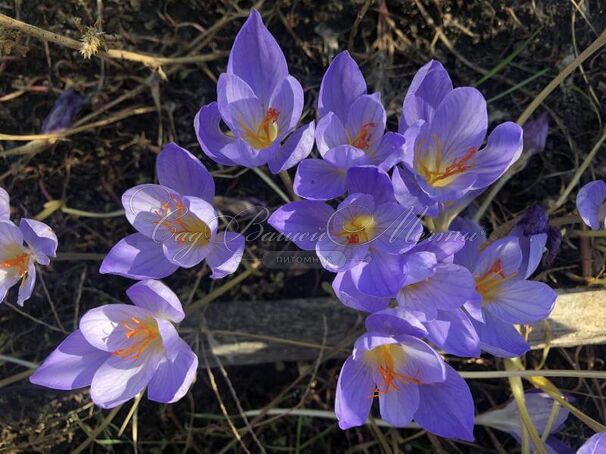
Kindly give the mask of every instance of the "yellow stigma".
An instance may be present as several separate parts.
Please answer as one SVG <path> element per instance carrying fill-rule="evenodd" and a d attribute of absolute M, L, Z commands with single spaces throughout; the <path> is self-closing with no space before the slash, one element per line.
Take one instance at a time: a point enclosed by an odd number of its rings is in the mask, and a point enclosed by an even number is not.
<path fill-rule="evenodd" d="M 211 237 L 211 231 L 208 225 L 188 212 L 187 208 L 181 199 L 176 196 L 171 194 L 168 200 L 164 203 L 160 209 L 154 211 L 156 218 L 154 223 L 168 230 L 178 242 L 195 246 L 205 246 L 209 244 Z"/>
<path fill-rule="evenodd" d="M 347 243 L 352 245 L 359 244 L 364 244 L 369 242 L 374 238 L 376 229 L 376 222 L 373 216 L 369 215 L 359 215 L 353 217 L 345 223 L 339 235 L 347 240 Z"/>
<path fill-rule="evenodd" d="M 382 383 L 377 383 L 374 393 L 370 397 L 377 397 L 400 389 L 398 384 L 422 384 L 422 382 L 416 378 L 397 371 L 403 364 L 406 361 L 404 349 L 398 344 L 386 344 L 374 348 L 364 353 L 364 359 L 371 367 L 375 368 L 381 378 Z"/>
<path fill-rule="evenodd" d="M 274 108 L 269 108 L 262 122 L 255 128 L 249 128 L 243 121 L 239 121 L 239 125 L 245 132 L 243 139 L 254 149 L 263 149 L 269 147 L 276 139 L 278 135 L 278 130 L 277 121 L 280 115 L 279 111 Z"/>
<path fill-rule="evenodd" d="M 111 353 L 121 359 L 130 359 L 133 361 L 137 359 L 146 351 L 151 348 L 158 348 L 162 345 L 156 320 L 150 317 L 142 320 L 140 320 L 133 316 L 129 319 L 120 323 L 124 331 L 124 335 L 126 339 L 127 346 Z"/>
<path fill-rule="evenodd" d="M 430 145 L 424 149 L 425 142 L 422 139 L 417 145 L 414 153 L 415 157 L 414 167 L 417 172 L 424 177 L 428 184 L 434 187 L 444 187 L 451 183 L 461 174 L 472 168 L 474 165 L 473 159 L 478 150 L 473 147 L 469 148 L 463 156 L 448 163 L 443 162 L 443 157 L 442 144 L 439 138 L 434 135 L 433 138 L 435 149 Z"/>

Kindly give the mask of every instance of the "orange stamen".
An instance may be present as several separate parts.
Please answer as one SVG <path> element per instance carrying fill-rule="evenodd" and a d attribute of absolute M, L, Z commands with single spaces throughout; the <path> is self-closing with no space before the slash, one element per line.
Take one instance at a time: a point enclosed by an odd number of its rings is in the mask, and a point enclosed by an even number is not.
<path fill-rule="evenodd" d="M 470 147 L 462 157 L 455 159 L 443 168 L 442 161 L 442 144 L 438 137 L 434 135 L 433 139 L 436 145 L 434 161 L 431 169 L 427 162 L 422 158 L 415 160 L 430 185 L 434 185 L 448 178 L 466 172 L 475 165 L 472 160 L 479 150 L 474 147 Z M 419 156 L 423 145 L 425 141 L 420 141 L 416 146 L 415 155 Z"/>
<path fill-rule="evenodd" d="M 26 253 L 22 253 L 10 259 L 0 262 L 0 269 L 9 269 L 16 268 L 19 276 L 22 277 L 26 275 L 30 256 L 30 254 Z"/>
<path fill-rule="evenodd" d="M 382 396 L 394 391 L 400 390 L 400 385 L 405 384 L 410 384 L 421 385 L 422 381 L 417 378 L 418 372 L 413 376 L 401 373 L 396 370 L 396 362 L 405 361 L 404 353 L 400 346 L 396 344 L 385 344 L 366 352 L 366 359 L 376 366 L 382 382 L 376 386 L 370 398 Z"/>
<path fill-rule="evenodd" d="M 156 322 L 151 320 L 146 323 L 139 320 L 134 316 L 129 320 L 121 322 L 125 332 L 125 337 L 132 342 L 128 347 L 122 348 L 111 353 L 121 359 L 125 359 L 130 358 L 133 362 L 137 359 L 153 344 L 159 339 L 159 334 Z"/>
<path fill-rule="evenodd" d="M 279 117 L 280 113 L 276 108 L 270 107 L 267 111 L 264 118 L 255 130 L 248 127 L 243 121 L 239 120 L 239 125 L 244 131 L 244 138 L 254 149 L 260 149 L 268 147 L 276 140 L 278 133 L 277 125 L 276 123 Z"/>
<path fill-rule="evenodd" d="M 501 260 L 497 259 L 485 273 L 475 279 L 476 281 L 476 291 L 481 294 L 484 300 L 483 303 L 487 302 L 490 297 L 498 288 L 503 282 L 512 278 L 517 273 L 512 273 L 508 275 L 505 272 Z"/>
<path fill-rule="evenodd" d="M 355 137 L 351 138 L 348 131 L 347 134 L 349 144 L 364 151 L 368 151 L 370 138 L 370 130 L 375 127 L 375 122 L 368 122 L 363 125 L 358 133 Z"/>

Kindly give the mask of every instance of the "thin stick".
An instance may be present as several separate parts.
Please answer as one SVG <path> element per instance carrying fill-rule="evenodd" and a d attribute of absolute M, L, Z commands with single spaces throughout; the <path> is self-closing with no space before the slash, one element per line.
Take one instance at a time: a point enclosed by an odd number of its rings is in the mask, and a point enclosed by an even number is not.
<path fill-rule="evenodd" d="M 264 171 L 259 168 L 252 168 L 253 172 L 257 174 L 269 187 L 275 191 L 278 196 L 279 196 L 287 203 L 291 202 L 290 198 L 279 188 L 276 184 Z"/>
<path fill-rule="evenodd" d="M 99 426 L 95 428 L 86 441 L 79 445 L 71 454 L 79 454 L 85 450 L 98 436 L 101 433 L 106 429 L 122 407 L 122 404 L 120 406 L 113 408 L 108 415 Z"/>
<path fill-rule="evenodd" d="M 187 56 L 181 57 L 161 57 L 125 50 L 112 48 L 105 50 L 99 50 L 95 55 L 100 57 L 104 57 L 138 62 L 154 68 L 164 65 L 195 63 L 202 63 L 207 62 L 221 58 L 228 54 L 224 52 L 215 52 L 211 54 Z M 44 41 L 48 41 L 69 48 L 80 51 L 83 44 L 82 42 L 65 36 L 54 33 L 12 18 L 0 13 L 0 26 L 19 31 Z"/>

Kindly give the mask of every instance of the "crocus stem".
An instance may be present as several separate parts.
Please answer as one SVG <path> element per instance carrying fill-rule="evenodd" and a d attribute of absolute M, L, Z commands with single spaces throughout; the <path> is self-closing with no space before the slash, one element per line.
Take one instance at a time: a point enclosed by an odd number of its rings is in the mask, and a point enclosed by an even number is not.
<path fill-rule="evenodd" d="M 293 187 L 293 182 L 291 178 L 289 173 L 287 171 L 283 171 L 279 173 L 279 175 L 289 194 L 291 196 L 292 200 L 300 200 L 300 199 L 295 193 Z"/>
<path fill-rule="evenodd" d="M 509 381 L 513 396 L 518 407 L 522 427 L 526 429 L 528 435 L 532 441 L 538 454 L 547 454 L 547 451 L 543 441 L 539 436 L 535 426 L 531 418 L 525 403 L 524 392 L 522 381 L 520 377 L 509 377 Z M 504 359 L 506 370 L 516 370 L 516 365 L 512 364 L 509 359 Z M 522 453 L 529 452 L 528 446 L 523 444 L 522 449 Z"/>
<path fill-rule="evenodd" d="M 291 202 L 290 198 L 288 197 L 264 171 L 259 168 L 252 168 L 253 172 L 257 174 L 273 191 L 287 203 Z"/>
<path fill-rule="evenodd" d="M 579 419 L 593 430 L 596 432 L 606 432 L 606 426 L 603 425 L 578 409 L 568 401 L 556 386 L 543 376 L 532 376 L 526 378 L 532 385 L 548 394 L 561 405 L 567 409 Z M 513 358 L 508 360 L 507 360 L 512 367 L 513 370 L 525 370 L 519 358 Z"/>
<path fill-rule="evenodd" d="M 74 215 L 80 217 L 97 218 L 101 219 L 102 218 L 107 218 L 120 217 L 125 214 L 124 210 L 118 210 L 110 212 L 104 213 L 99 213 L 80 210 L 67 207 L 63 206 L 60 210 L 64 213 Z"/>

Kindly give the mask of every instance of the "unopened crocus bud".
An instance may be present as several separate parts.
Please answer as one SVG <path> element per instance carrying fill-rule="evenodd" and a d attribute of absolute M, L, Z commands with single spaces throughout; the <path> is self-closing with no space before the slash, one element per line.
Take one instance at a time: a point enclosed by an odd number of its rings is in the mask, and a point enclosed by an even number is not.
<path fill-rule="evenodd" d="M 524 135 L 523 136 L 523 153 L 532 155 L 544 151 L 549 129 L 549 121 L 547 112 L 544 112 L 535 119 L 526 123 L 523 128 Z"/>
<path fill-rule="evenodd" d="M 71 126 L 80 110 L 84 101 L 84 96 L 75 90 L 73 89 L 67 89 L 57 99 L 51 111 L 42 124 L 41 132 L 44 133 L 56 132 L 67 128 Z"/>

